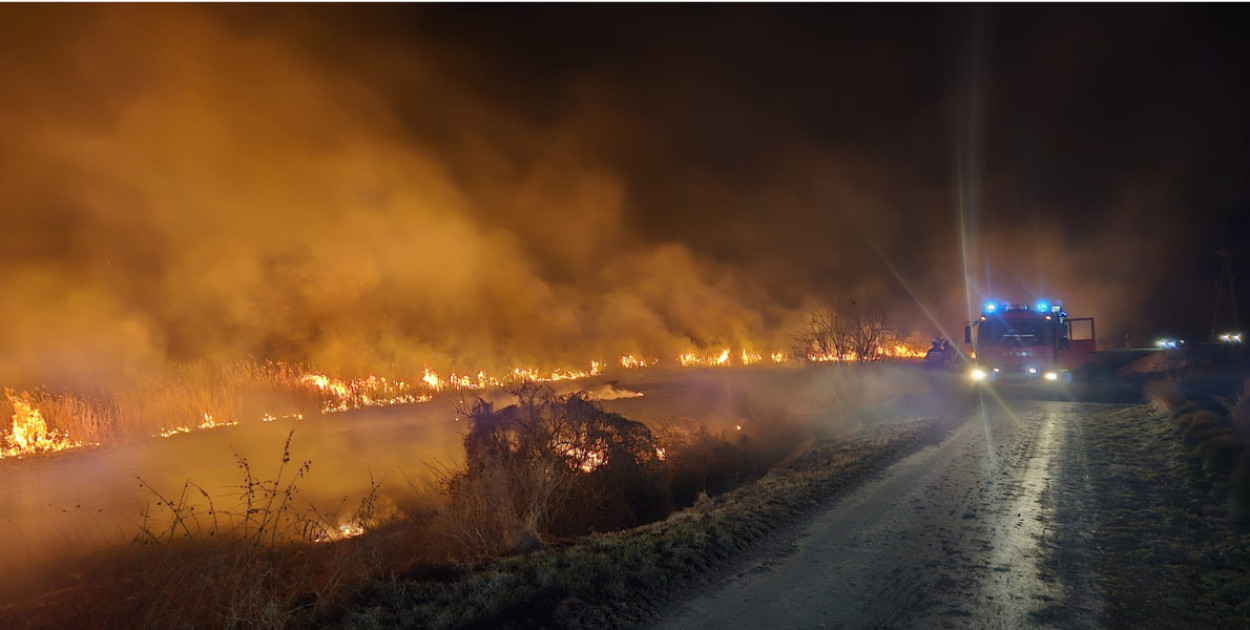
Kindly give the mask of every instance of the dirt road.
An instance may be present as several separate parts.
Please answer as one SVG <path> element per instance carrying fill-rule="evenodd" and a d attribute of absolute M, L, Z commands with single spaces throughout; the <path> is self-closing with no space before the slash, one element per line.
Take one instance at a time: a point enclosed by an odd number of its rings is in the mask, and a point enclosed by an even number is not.
<path fill-rule="evenodd" d="M 1121 405 L 1057 401 L 999 400 L 987 396 L 940 442 L 908 457 L 807 523 L 792 537 L 774 544 L 704 594 L 676 608 L 658 627 L 667 630 L 714 628 L 942 628 L 1096 627 L 1100 625 L 1098 589 L 1090 567 L 1065 567 L 1060 581 L 1046 568 L 1044 548 L 1061 533 L 1065 546 L 1088 544 L 1092 523 L 1069 520 L 1057 531 L 1054 516 L 1059 507 L 1067 515 L 1087 492 L 1081 425 Z"/>

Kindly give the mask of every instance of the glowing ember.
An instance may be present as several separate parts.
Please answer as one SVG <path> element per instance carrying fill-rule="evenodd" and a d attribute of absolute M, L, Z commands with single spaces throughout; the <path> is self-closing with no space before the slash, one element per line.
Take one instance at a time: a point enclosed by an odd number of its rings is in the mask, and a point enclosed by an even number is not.
<path fill-rule="evenodd" d="M 366 532 L 366 528 L 358 522 L 353 521 L 330 527 L 326 526 L 314 527 L 313 531 L 309 531 L 305 533 L 309 541 L 318 544 L 344 540 L 362 535 Z"/>
<path fill-rule="evenodd" d="M 290 419 L 298 421 L 303 420 L 303 414 L 296 413 L 294 414 L 285 414 L 281 416 L 276 416 L 272 414 L 264 414 L 261 419 L 262 422 L 270 423 L 281 419 L 285 420 Z"/>
<path fill-rule="evenodd" d="M 221 427 L 231 426 L 235 426 L 239 424 L 238 421 L 216 421 L 213 416 L 207 413 L 203 413 L 203 421 L 198 424 L 197 428 L 203 430 Z"/>
<path fill-rule="evenodd" d="M 178 426 L 168 429 L 161 429 L 158 434 L 161 438 L 168 438 L 181 433 L 190 433 L 191 429 L 185 426 Z"/>
<path fill-rule="evenodd" d="M 338 526 L 339 533 L 342 538 L 350 538 L 361 535 L 365 532 L 365 528 L 357 523 L 345 523 Z"/>
<path fill-rule="evenodd" d="M 606 453 L 596 450 L 587 450 L 572 446 L 566 446 L 563 450 L 563 455 L 569 459 L 571 463 L 583 472 L 587 473 L 591 473 L 606 463 Z"/>

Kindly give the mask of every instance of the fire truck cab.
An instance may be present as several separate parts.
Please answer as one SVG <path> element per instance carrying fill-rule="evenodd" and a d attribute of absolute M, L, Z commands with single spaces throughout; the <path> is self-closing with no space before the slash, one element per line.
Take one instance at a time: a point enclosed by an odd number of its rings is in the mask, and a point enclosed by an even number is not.
<path fill-rule="evenodd" d="M 1073 372 L 1092 360 L 1096 351 L 1094 318 L 1070 318 L 1060 303 L 1043 300 L 1032 304 L 1015 304 L 990 300 L 983 305 L 980 318 L 965 325 L 965 343 L 971 345 L 974 361 L 968 376 L 976 383 L 1023 383 L 1060 384 L 1073 382 Z"/>

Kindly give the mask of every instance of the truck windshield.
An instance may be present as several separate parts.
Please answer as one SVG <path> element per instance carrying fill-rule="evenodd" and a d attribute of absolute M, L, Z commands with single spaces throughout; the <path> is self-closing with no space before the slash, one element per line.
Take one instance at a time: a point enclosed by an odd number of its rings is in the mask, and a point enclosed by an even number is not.
<path fill-rule="evenodd" d="M 979 344 L 983 346 L 1015 346 L 1050 345 L 1052 341 L 1052 332 L 1048 322 L 1036 320 L 1008 320 L 995 318 L 983 321 L 979 326 L 978 337 Z"/>

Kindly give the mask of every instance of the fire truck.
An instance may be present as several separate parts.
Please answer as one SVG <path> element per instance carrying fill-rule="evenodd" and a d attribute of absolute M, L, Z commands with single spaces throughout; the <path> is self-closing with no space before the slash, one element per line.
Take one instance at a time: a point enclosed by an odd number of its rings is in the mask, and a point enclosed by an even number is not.
<path fill-rule="evenodd" d="M 1061 303 L 1042 300 L 1032 304 L 1017 304 L 995 301 L 984 302 L 979 319 L 965 324 L 965 343 L 971 346 L 974 360 L 969 375 L 972 381 L 980 383 L 1024 383 L 1057 384 L 1072 383 L 1074 372 L 1094 359 L 1096 350 L 1094 318 L 1069 318 Z"/>

